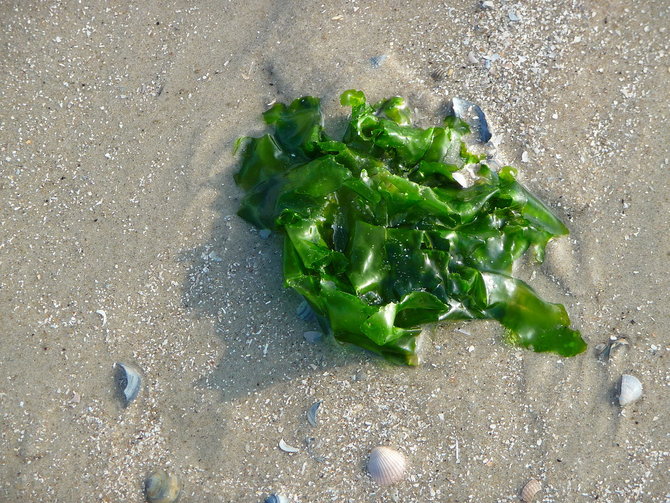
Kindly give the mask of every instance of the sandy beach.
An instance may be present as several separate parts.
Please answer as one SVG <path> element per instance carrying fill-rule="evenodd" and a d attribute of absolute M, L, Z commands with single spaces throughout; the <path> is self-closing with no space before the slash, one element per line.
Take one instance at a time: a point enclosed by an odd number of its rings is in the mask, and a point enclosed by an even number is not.
<path fill-rule="evenodd" d="M 0 7 L 2 22 L 0 143 L 0 502 L 145 502 L 144 479 L 151 470 L 164 469 L 181 479 L 183 502 L 262 502 L 272 493 L 284 494 L 290 503 L 343 502 L 518 502 L 521 489 L 532 478 L 543 484 L 534 502 L 665 503 L 670 502 L 670 330 L 668 300 L 670 288 L 670 4 L 662 1 L 531 0 L 527 1 L 257 1 L 79 2 L 6 1 Z M 341 132 L 347 116 L 338 96 L 346 89 L 362 89 L 372 102 L 399 94 L 407 99 L 421 128 L 441 124 L 448 100 L 456 95 L 481 105 L 491 123 L 499 159 L 520 169 L 518 179 L 558 214 L 572 233 L 550 243 L 541 267 L 524 260 L 518 271 L 546 300 L 563 303 L 589 346 L 585 353 L 569 359 L 508 346 L 499 325 L 491 321 L 444 323 L 429 328 L 421 367 L 400 367 L 327 338 L 313 345 L 302 334 L 318 327 L 295 316 L 301 298 L 281 285 L 281 234 L 265 237 L 236 214 L 243 194 L 232 179 L 239 166 L 232 149 L 237 137 L 264 133 L 261 114 L 271 104 L 309 95 L 321 98 L 328 131 Z M 410 464 L 404 481 L 383 489 L 372 481 L 364 469 L 371 448 L 389 444 L 405 454 Z M 124 408 L 114 378 L 117 361 L 137 366 L 143 379 L 138 397 Z M 622 374 L 634 374 L 644 386 L 642 399 L 622 409 L 617 400 L 617 384 Z M 306 411 L 320 401 L 316 427 L 307 422 Z M 603 347 L 619 338 L 627 342 L 603 356 Z M 278 448 L 281 440 L 299 450 L 290 454 Z"/>

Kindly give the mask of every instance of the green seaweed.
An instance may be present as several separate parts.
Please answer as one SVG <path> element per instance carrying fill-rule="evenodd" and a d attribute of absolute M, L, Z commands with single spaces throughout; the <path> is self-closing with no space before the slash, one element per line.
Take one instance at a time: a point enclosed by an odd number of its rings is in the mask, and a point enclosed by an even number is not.
<path fill-rule="evenodd" d="M 543 260 L 546 244 L 551 238 L 569 233 L 560 220 L 539 200 L 516 181 L 514 168 L 504 167 L 498 173 L 490 169 L 483 158 L 469 152 L 461 138 L 470 132 L 466 123 L 450 116 L 442 126 L 423 129 L 411 126 L 411 113 L 402 98 L 394 97 L 370 106 L 361 91 L 350 90 L 342 94 L 341 103 L 353 109 L 342 140 L 332 139 L 324 131 L 319 99 L 305 96 L 288 105 L 277 103 L 262 115 L 272 132 L 259 138 L 245 138 L 236 146 L 241 148 L 241 167 L 234 179 L 246 192 L 238 214 L 255 226 L 284 232 L 283 268 L 284 282 L 307 300 L 323 326 L 340 341 L 363 347 L 397 363 L 417 364 L 417 338 L 423 324 L 445 320 L 496 319 L 507 329 L 507 341 L 540 352 L 548 351 L 569 357 L 585 351 L 586 345 L 578 331 L 572 329 L 564 306 L 543 301 L 527 284 L 511 276 L 513 263 L 530 248 L 538 262 Z M 478 172 L 474 185 L 463 188 L 453 175 L 466 166 Z"/>

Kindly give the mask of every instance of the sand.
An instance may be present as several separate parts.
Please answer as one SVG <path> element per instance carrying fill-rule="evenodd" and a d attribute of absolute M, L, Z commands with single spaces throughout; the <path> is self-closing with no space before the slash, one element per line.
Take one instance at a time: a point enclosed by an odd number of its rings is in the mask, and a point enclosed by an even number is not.
<path fill-rule="evenodd" d="M 666 502 L 670 500 L 670 394 L 668 298 L 670 245 L 669 152 L 670 4 L 660 1 L 502 1 L 481 9 L 479 2 L 376 1 L 288 2 L 74 2 L 15 1 L 2 3 L 0 145 L 0 501 L 144 501 L 143 479 L 155 467 L 177 474 L 183 484 L 182 502 L 259 502 L 275 491 L 295 502 L 513 502 L 531 477 L 543 482 L 536 502 Z M 572 235 L 553 242 L 541 268 L 525 262 L 518 270 L 546 299 L 563 303 L 590 346 L 584 354 L 568 359 L 508 347 L 495 322 L 445 324 L 432 327 L 421 368 L 399 368 L 329 340 L 309 345 L 302 332 L 317 328 L 295 317 L 299 297 L 281 287 L 281 236 L 262 237 L 235 214 L 242 194 L 231 178 L 237 168 L 231 147 L 238 136 L 262 132 L 260 113 L 271 103 L 309 94 L 322 98 L 330 132 L 340 130 L 347 113 L 337 104 L 340 91 L 362 88 L 372 101 L 401 94 L 415 107 L 419 126 L 438 125 L 449 97 L 458 96 L 480 103 L 492 123 L 501 159 L 520 168 L 520 180 L 566 220 Z M 376 445 L 390 445 L 406 453 L 410 464 L 405 481 L 379 489 L 365 473 L 366 455 Z M 145 378 L 138 398 L 124 409 L 114 388 L 114 362 L 137 364 Z M 616 402 L 616 384 L 622 373 L 635 374 L 645 386 L 643 399 L 623 409 Z M 599 349 L 612 337 L 629 341 L 608 360 L 598 359 Z M 307 422 L 306 410 L 321 400 L 316 428 Z M 300 450 L 292 455 L 278 449 L 280 439 Z"/>

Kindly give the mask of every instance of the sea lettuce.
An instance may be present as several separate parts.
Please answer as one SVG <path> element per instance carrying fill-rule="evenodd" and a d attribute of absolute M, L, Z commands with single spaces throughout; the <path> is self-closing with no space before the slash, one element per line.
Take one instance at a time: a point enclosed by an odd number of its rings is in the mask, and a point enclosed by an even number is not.
<path fill-rule="evenodd" d="M 352 108 L 349 124 L 340 141 L 325 134 L 319 99 L 307 96 L 288 104 L 277 103 L 262 115 L 272 132 L 258 138 L 242 138 L 236 146 L 241 152 L 241 164 L 234 181 L 246 191 L 238 214 L 258 228 L 278 231 L 284 236 L 283 271 L 285 284 L 304 297 L 314 311 L 323 328 L 340 341 L 363 347 L 397 363 L 417 364 L 417 338 L 423 324 L 445 320 L 496 319 L 507 329 L 507 341 L 540 352 L 550 351 L 563 356 L 574 356 L 587 348 L 579 332 L 571 328 L 565 307 L 541 300 L 529 285 L 511 276 L 513 263 L 529 249 L 540 262 L 549 239 L 569 233 L 561 221 L 539 200 L 515 180 L 516 170 L 508 166 L 495 173 L 482 157 L 468 151 L 462 137 L 470 132 L 466 122 L 449 116 L 441 127 L 418 128 L 411 125 L 411 112 L 402 98 L 394 97 L 370 106 L 361 91 L 351 90 L 341 95 L 341 104 Z M 459 182 L 461 170 L 476 174 L 474 183 L 466 187 Z"/>

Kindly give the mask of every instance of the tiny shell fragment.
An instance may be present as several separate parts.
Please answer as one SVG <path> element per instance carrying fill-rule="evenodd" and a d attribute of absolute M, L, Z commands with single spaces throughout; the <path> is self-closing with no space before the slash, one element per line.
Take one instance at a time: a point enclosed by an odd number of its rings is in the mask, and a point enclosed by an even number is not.
<path fill-rule="evenodd" d="M 279 447 L 282 451 L 290 453 L 295 453 L 299 452 L 299 448 L 293 447 L 285 443 L 285 442 L 282 438 L 279 443 Z"/>
<path fill-rule="evenodd" d="M 542 486 L 540 482 L 535 479 L 531 479 L 523 488 L 520 495 L 522 502 L 526 503 L 530 503 L 534 498 L 537 493 L 541 490 Z"/>

